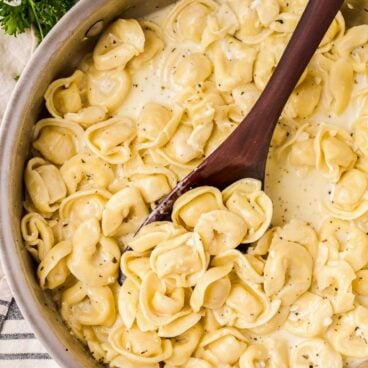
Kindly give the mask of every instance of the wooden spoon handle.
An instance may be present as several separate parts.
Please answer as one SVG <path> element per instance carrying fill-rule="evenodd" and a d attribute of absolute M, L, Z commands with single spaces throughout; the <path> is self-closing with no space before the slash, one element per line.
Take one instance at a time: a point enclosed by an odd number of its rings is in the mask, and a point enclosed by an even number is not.
<path fill-rule="evenodd" d="M 220 163 L 225 155 L 230 158 L 229 147 L 232 147 L 231 151 L 236 153 L 232 158 L 234 165 L 247 163 L 248 167 L 246 174 L 254 177 L 263 180 L 268 151 L 274 129 L 291 93 L 295 87 L 337 13 L 343 4 L 344 0 L 310 0 L 295 31 L 292 36 L 281 59 L 264 91 L 249 114 L 223 145 L 218 148 L 209 161 Z"/>
<path fill-rule="evenodd" d="M 265 131 L 272 135 L 274 128 L 269 122 L 269 120 L 277 120 L 281 114 L 283 109 L 286 104 L 288 99 L 314 54 L 321 42 L 330 25 L 344 2 L 343 0 L 310 0 L 301 18 L 299 23 L 286 48 L 278 65 L 264 91 L 258 101 L 251 114 L 257 112 L 268 119 L 261 119 L 264 125 Z"/>
<path fill-rule="evenodd" d="M 269 147 L 275 126 L 288 99 L 341 6 L 344 0 L 310 0 L 294 33 L 291 38 L 281 59 L 268 84 L 253 108 L 243 121 L 221 146 L 216 149 L 186 180 L 190 181 L 193 186 L 205 183 L 221 188 L 245 176 L 256 178 L 264 182 L 265 169 Z"/>

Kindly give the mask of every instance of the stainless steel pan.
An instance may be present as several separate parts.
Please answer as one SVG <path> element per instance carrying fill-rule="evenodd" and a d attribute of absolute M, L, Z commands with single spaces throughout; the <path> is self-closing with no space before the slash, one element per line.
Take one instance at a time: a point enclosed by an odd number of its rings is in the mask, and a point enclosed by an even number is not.
<path fill-rule="evenodd" d="M 99 33 L 115 18 L 122 13 L 128 16 L 141 16 L 174 1 L 171 0 L 81 0 L 55 28 L 38 49 L 29 65 L 23 73 L 9 105 L 1 127 L 0 150 L 0 250 L 6 275 L 21 310 L 44 345 L 61 367 L 70 368 L 100 367 L 87 351 L 70 333 L 63 323 L 50 297 L 42 291 L 37 282 L 31 260 L 23 244 L 20 229 L 20 220 L 22 212 L 23 190 L 23 170 L 30 146 L 31 130 L 43 106 L 43 96 L 50 82 L 71 72 L 78 62 L 93 46 Z M 346 1 L 356 9 L 347 6 L 344 11 L 348 25 L 368 23 L 368 12 L 362 9 L 368 8 L 368 0 Z"/>

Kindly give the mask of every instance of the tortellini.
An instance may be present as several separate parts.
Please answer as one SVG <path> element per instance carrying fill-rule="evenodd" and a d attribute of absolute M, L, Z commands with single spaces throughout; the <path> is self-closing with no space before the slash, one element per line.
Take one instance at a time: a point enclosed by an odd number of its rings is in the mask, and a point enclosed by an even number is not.
<path fill-rule="evenodd" d="M 342 219 L 351 220 L 355 219 L 361 216 L 366 212 L 368 204 L 367 200 L 368 178 L 366 173 L 358 169 L 354 168 L 344 173 L 338 182 L 333 186 L 329 200 L 325 203 L 330 212 L 335 216 Z"/>
<path fill-rule="evenodd" d="M 263 90 L 268 82 L 282 55 L 282 53 L 286 46 L 287 41 L 284 35 L 280 36 L 275 36 L 269 39 L 263 43 L 254 63 L 254 68 L 253 75 L 255 84 L 259 90 Z"/>
<path fill-rule="evenodd" d="M 131 88 L 131 78 L 129 73 L 121 67 L 110 70 L 98 70 L 92 67 L 87 76 L 87 97 L 90 105 L 97 106 L 105 109 L 109 112 L 112 112 L 116 110 L 126 98 Z"/>
<path fill-rule="evenodd" d="M 247 226 L 240 216 L 227 210 L 215 210 L 202 214 L 199 219 L 194 229 L 200 236 L 203 242 L 207 252 L 211 255 L 217 255 L 226 250 L 236 248 L 243 240 L 247 231 Z"/>
<path fill-rule="evenodd" d="M 150 270 L 150 257 L 149 259 L 150 253 L 148 252 L 141 252 L 129 251 L 123 253 L 121 260 L 121 269 L 124 275 L 139 288 L 145 276 Z"/>
<path fill-rule="evenodd" d="M 120 118 L 113 118 L 103 122 L 94 125 L 87 129 L 85 133 L 85 140 L 88 147 L 95 155 L 112 164 L 121 164 L 127 162 L 132 156 L 130 145 L 136 136 L 136 125 L 131 119 L 124 117 Z"/>
<path fill-rule="evenodd" d="M 108 200 L 102 213 L 102 228 L 104 236 L 122 236 L 132 232 L 135 232 L 148 215 L 148 209 L 138 189 L 134 187 L 127 187 L 116 193 Z"/>
<path fill-rule="evenodd" d="M 61 201 L 66 197 L 66 187 L 61 175 L 57 167 L 40 158 L 34 158 L 29 161 L 25 173 L 25 182 L 28 193 L 36 209 L 42 213 L 52 213 L 58 209 Z"/>
<path fill-rule="evenodd" d="M 207 268 L 209 262 L 209 258 L 197 233 L 185 233 L 158 244 L 151 254 L 150 261 L 151 267 L 160 279 L 163 279 L 177 287 L 190 287 L 195 285 L 203 275 Z"/>
<path fill-rule="evenodd" d="M 111 195 L 108 191 L 99 189 L 92 189 L 84 191 L 79 191 L 68 197 L 62 202 L 59 211 L 60 219 L 62 227 L 62 232 L 65 239 L 71 239 L 77 229 L 82 223 L 91 219 L 91 213 L 96 220 L 101 220 L 104 208 Z"/>
<path fill-rule="evenodd" d="M 223 202 L 221 193 L 218 189 L 211 187 L 200 187 L 187 192 L 176 201 L 173 207 L 172 218 L 174 223 L 182 225 L 188 229 L 193 229 L 197 223 L 201 215 L 211 211 L 225 209 Z"/>
<path fill-rule="evenodd" d="M 170 365 L 177 366 L 185 364 L 188 367 L 188 361 L 190 361 L 190 357 L 194 351 L 197 347 L 200 340 L 203 334 L 203 327 L 199 324 L 197 324 L 191 328 L 184 333 L 177 339 L 172 342 L 173 346 L 173 352 L 170 358 L 165 360 L 165 363 L 170 366 Z"/>
<path fill-rule="evenodd" d="M 314 337 L 322 335 L 327 329 L 330 324 L 332 324 L 333 309 L 328 299 L 323 298 L 310 292 L 306 292 L 295 302 L 290 307 L 290 313 L 284 326 L 286 330 L 298 336 L 307 337 Z"/>
<path fill-rule="evenodd" d="M 162 31 L 158 25 L 152 22 L 148 21 L 144 21 L 140 23 L 143 29 L 145 39 L 143 52 L 138 55 L 131 60 L 128 65 L 130 70 L 135 71 L 144 66 L 148 62 L 158 55 L 158 53 L 164 49 L 165 45 L 163 38 Z"/>
<path fill-rule="evenodd" d="M 114 179 L 114 173 L 111 165 L 105 162 L 101 159 L 91 155 L 83 154 L 74 156 L 69 160 L 64 163 L 64 165 L 60 168 L 60 172 L 63 179 L 68 190 L 68 194 L 72 194 L 80 190 L 85 190 L 94 188 L 107 189 Z"/>
<path fill-rule="evenodd" d="M 246 282 L 260 283 L 263 282 L 264 261 L 256 256 L 249 254 L 245 254 L 237 250 L 228 250 L 221 253 L 217 256 L 212 259 L 211 265 L 215 267 L 222 266 L 227 266 L 232 265 L 233 270 L 240 279 Z"/>
<path fill-rule="evenodd" d="M 368 331 L 367 327 L 368 309 L 362 306 L 358 306 L 352 311 L 344 315 L 335 318 L 334 322 L 329 329 L 327 333 L 327 339 L 336 351 L 348 357 L 363 358 L 367 358 L 367 345 Z"/>
<path fill-rule="evenodd" d="M 56 165 L 60 165 L 82 151 L 83 145 L 83 129 L 78 124 L 59 119 L 50 119 L 52 118 L 39 121 L 35 126 L 34 131 L 34 135 L 33 148 L 40 152 L 45 159 Z"/>
<path fill-rule="evenodd" d="M 138 136 L 140 137 L 140 141 L 139 147 L 143 149 L 146 148 L 161 147 L 167 144 L 175 132 L 181 120 L 183 112 L 181 108 L 177 107 L 170 109 L 158 103 L 149 103 L 142 108 L 137 120 L 137 124 Z"/>
<path fill-rule="evenodd" d="M 216 88 L 214 82 L 210 81 L 204 81 L 206 82 L 200 83 L 196 86 L 191 86 L 186 88 L 183 93 L 179 96 L 178 103 L 184 108 L 189 120 L 195 131 L 202 127 L 202 129 L 210 127 L 212 128 L 214 122 L 219 123 L 223 111 L 230 110 L 230 107 L 225 105 L 225 101 L 224 98 Z M 221 123 L 225 123 L 222 120 Z"/>
<path fill-rule="evenodd" d="M 139 55 L 144 51 L 145 41 L 145 35 L 138 21 L 132 19 L 128 20 L 124 19 L 119 19 L 110 26 L 100 38 L 94 50 L 93 57 L 95 67 L 99 70 L 108 70 L 120 67 L 124 68 L 129 61 L 134 57 Z"/>
<path fill-rule="evenodd" d="M 72 249 L 72 245 L 68 241 L 64 241 L 57 244 L 48 252 L 39 265 L 37 273 L 40 280 L 40 284 L 42 288 L 46 288 L 53 289 L 63 284 L 66 280 L 70 273 L 66 261 L 66 257 L 71 253 Z"/>
<path fill-rule="evenodd" d="M 290 97 L 287 105 L 286 106 L 285 113 L 288 117 L 293 118 L 305 118 L 309 116 L 314 112 L 318 105 L 320 101 L 322 91 L 322 87 L 315 78 L 309 76 L 295 89 L 293 93 Z"/>
<path fill-rule="evenodd" d="M 38 262 L 43 260 L 47 254 L 54 245 L 55 240 L 53 232 L 47 221 L 39 214 L 34 212 L 28 214 L 24 216 L 21 222 L 21 228 L 22 236 L 25 242 L 27 249 L 30 253 Z"/>
<path fill-rule="evenodd" d="M 240 26 L 235 35 L 239 39 L 246 44 L 257 44 L 259 43 L 272 33 L 272 30 L 264 27 L 259 18 L 259 13 L 265 16 L 263 20 L 265 21 L 267 17 L 271 17 L 275 16 L 275 12 L 271 11 L 268 15 L 266 15 L 267 11 L 266 8 L 269 3 L 273 3 L 277 9 L 278 5 L 277 2 L 273 1 L 269 2 L 268 0 L 264 13 L 262 5 L 255 2 L 253 7 L 251 1 L 246 1 L 232 0 L 229 2 L 234 11 L 238 18 Z"/>
<path fill-rule="evenodd" d="M 129 246 L 135 251 L 140 252 L 144 252 L 150 250 L 155 247 L 162 242 L 185 232 L 185 231 L 182 227 L 175 225 L 171 222 L 154 222 L 143 227 L 133 239 L 129 242 Z"/>
<path fill-rule="evenodd" d="M 239 362 L 239 368 L 256 368 L 260 366 L 268 367 L 273 368 L 285 368 L 289 367 L 288 360 L 288 351 L 286 343 L 283 341 L 278 341 L 270 339 L 264 342 L 256 344 L 250 345 L 247 349 L 242 355 Z"/>
<path fill-rule="evenodd" d="M 355 297 L 352 291 L 352 283 L 356 276 L 352 267 L 347 262 L 340 260 L 336 261 L 329 261 L 326 265 L 316 268 L 314 277 L 315 281 L 315 284 L 313 288 L 315 293 L 323 297 L 327 297 L 333 307 L 335 313 L 344 313 L 354 308 L 354 299 Z"/>
<path fill-rule="evenodd" d="M 202 41 L 203 34 L 207 26 L 207 19 L 211 12 L 217 8 L 217 3 L 212 0 L 186 0 L 178 3 L 171 12 L 168 17 L 166 23 L 166 29 L 168 33 L 168 36 L 175 40 L 189 40 L 193 42 L 198 42 Z"/>
<path fill-rule="evenodd" d="M 210 60 L 204 55 L 199 53 L 189 54 L 186 58 L 182 58 L 177 65 L 175 71 L 174 75 L 174 79 L 176 83 L 182 86 L 194 86 L 205 81 L 212 73 L 212 64 Z"/>
<path fill-rule="evenodd" d="M 54 118 L 64 118 L 80 124 L 85 127 L 105 119 L 107 112 L 106 108 L 101 106 L 92 106 L 88 104 L 86 86 L 86 75 L 81 70 L 77 70 L 72 76 L 56 80 L 50 85 L 45 94 L 46 105 L 49 111 Z"/>
<path fill-rule="evenodd" d="M 64 291 L 61 297 L 61 313 L 64 318 L 77 336 L 81 336 L 83 326 L 104 326 L 111 327 L 115 321 L 116 317 L 116 311 L 114 297 L 112 290 L 107 286 L 94 287 L 84 286 L 81 282 L 77 282 L 76 284 Z"/>
<path fill-rule="evenodd" d="M 168 169 L 163 166 L 159 165 L 149 165 L 145 165 L 139 166 L 132 170 L 131 171 L 127 170 L 127 175 L 134 185 L 136 187 L 139 189 L 145 202 L 148 203 L 152 203 L 156 202 L 166 195 L 174 188 L 177 183 L 177 179 L 175 175 Z"/>
<path fill-rule="evenodd" d="M 176 166 L 186 168 L 184 167 L 194 168 L 198 164 L 199 160 L 203 158 L 204 148 L 203 143 L 198 145 L 198 142 L 193 142 L 191 138 L 192 138 L 195 133 L 195 128 L 188 125 L 181 124 L 171 139 L 165 147 L 161 152 L 161 154 L 168 163 Z M 205 137 L 208 138 L 211 132 L 211 128 L 210 130 L 206 132 Z M 203 140 L 206 142 L 206 139 Z"/>
<path fill-rule="evenodd" d="M 176 326 L 175 332 L 175 336 L 183 333 L 187 330 L 192 327 L 191 323 L 196 324 L 201 317 L 199 314 L 198 316 L 191 321 L 185 321 L 185 317 L 193 313 L 186 303 L 188 302 L 186 292 L 184 288 L 171 287 L 160 280 L 154 272 L 149 272 L 144 278 L 140 290 L 139 301 L 142 312 L 146 318 L 156 326 L 166 326 L 171 323 L 174 322 L 182 326 Z M 159 328 L 159 335 L 162 335 Z"/>
<path fill-rule="evenodd" d="M 358 228 L 354 223 L 332 218 L 325 221 L 320 231 L 321 243 L 319 247 L 319 262 L 323 263 L 329 260 L 336 260 L 341 259 L 347 261 L 354 270 L 357 271 L 364 267 L 368 262 L 368 235 Z"/>
<path fill-rule="evenodd" d="M 216 330 L 206 335 L 201 341 L 199 345 L 198 356 L 199 357 L 204 360 L 215 366 L 219 366 L 226 365 L 231 366 L 237 362 L 242 354 L 245 350 L 248 344 L 248 340 L 237 330 L 229 327 Z"/>
<path fill-rule="evenodd" d="M 271 301 L 263 291 L 261 285 L 242 281 L 233 281 L 230 293 L 223 307 L 215 311 L 215 317 L 220 324 L 234 326 L 241 329 L 249 329 L 261 326 L 265 324 L 275 316 L 281 304 L 281 301 L 277 299 Z M 244 308 L 244 304 L 248 306 L 248 308 Z"/>
<path fill-rule="evenodd" d="M 85 285 L 92 286 L 103 286 L 114 283 L 117 277 L 117 272 L 119 267 L 120 249 L 114 240 L 101 236 L 101 231 L 99 223 L 97 219 L 92 219 L 84 222 L 79 226 L 74 235 L 72 241 L 73 246 L 71 254 L 68 258 L 67 264 L 73 275 Z"/>
<path fill-rule="evenodd" d="M 348 60 L 338 59 L 332 66 L 330 72 L 328 83 L 331 95 L 332 95 L 332 103 L 331 103 L 333 111 L 337 114 L 341 114 L 346 108 L 349 103 L 353 87 L 354 81 L 354 77 L 353 68 L 351 64 Z"/>
<path fill-rule="evenodd" d="M 214 267 L 207 271 L 199 281 L 195 287 L 191 296 L 190 303 L 193 311 L 198 312 L 202 306 L 203 306 L 209 309 L 217 309 L 222 307 L 226 301 L 231 291 L 231 282 L 228 275 L 232 268 L 231 263 L 226 266 L 220 267 Z"/>
<path fill-rule="evenodd" d="M 318 367 L 335 368 L 342 368 L 343 364 L 341 355 L 337 352 L 325 341 L 321 339 L 314 339 L 310 340 L 307 340 L 296 347 L 291 360 L 293 367 L 300 368 Z"/>
<path fill-rule="evenodd" d="M 172 344 L 170 340 L 166 339 L 162 339 L 154 332 L 142 332 L 135 326 L 128 330 L 121 324 L 117 324 L 112 330 L 109 338 L 110 342 L 117 352 L 133 362 L 138 364 L 142 363 L 149 364 L 158 363 L 168 358 L 172 355 Z"/>
<path fill-rule="evenodd" d="M 281 299 L 283 305 L 290 305 L 300 296 L 308 290 L 311 285 L 312 280 L 313 260 L 311 255 L 306 248 L 299 244 L 291 241 L 276 238 L 271 245 L 264 271 L 264 285 L 265 291 L 268 296 L 273 296 Z"/>
<path fill-rule="evenodd" d="M 245 45 L 238 40 L 232 37 L 228 37 L 214 45 L 214 48 L 211 54 L 214 64 L 214 71 L 217 88 L 221 91 L 230 91 L 235 88 L 252 81 L 253 77 L 253 66 L 257 52 L 252 48 Z"/>
<path fill-rule="evenodd" d="M 335 51 L 343 58 L 347 58 L 353 67 L 354 71 L 364 73 L 366 66 L 367 59 L 366 58 L 366 53 L 365 53 L 368 41 L 367 32 L 368 28 L 366 24 L 364 24 L 357 26 L 353 27 L 347 31 L 345 35 L 338 40 L 335 45 Z"/>
<path fill-rule="evenodd" d="M 281 156 L 287 151 L 289 163 L 297 167 L 310 169 L 315 168 L 320 171 L 333 182 L 338 182 L 343 173 L 353 168 L 357 160 L 357 156 L 353 149 L 353 140 L 346 130 L 325 124 L 321 124 L 318 126 L 307 124 L 303 124 L 291 138 L 283 145 L 279 148 L 278 152 Z"/>
<path fill-rule="evenodd" d="M 225 206 L 231 211 L 241 216 L 245 222 L 248 228 L 246 235 L 243 239 L 242 243 L 250 243 L 259 239 L 267 229 L 271 222 L 273 208 L 271 200 L 262 190 L 260 181 L 253 179 L 243 179 L 228 187 L 223 192 L 223 198 Z"/>

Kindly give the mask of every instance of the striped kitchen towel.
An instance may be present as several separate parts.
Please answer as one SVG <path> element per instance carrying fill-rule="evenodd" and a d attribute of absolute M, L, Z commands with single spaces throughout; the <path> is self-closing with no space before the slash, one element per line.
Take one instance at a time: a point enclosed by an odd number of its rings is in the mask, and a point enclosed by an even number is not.
<path fill-rule="evenodd" d="M 58 366 L 50 357 L 42 345 L 36 338 L 27 322 L 23 317 L 17 306 L 16 302 L 12 296 L 7 284 L 0 265 L 0 368 L 58 368 Z"/>
<path fill-rule="evenodd" d="M 0 300 L 3 308 L 0 310 L 8 309 L 6 314 L 0 314 L 2 321 L 2 326 L 0 334 L 0 368 L 58 368 L 59 366 L 53 361 L 40 342 L 36 338 L 27 322 L 23 318 L 18 308 L 14 299 L 12 299 L 10 303 L 1 299 Z"/>

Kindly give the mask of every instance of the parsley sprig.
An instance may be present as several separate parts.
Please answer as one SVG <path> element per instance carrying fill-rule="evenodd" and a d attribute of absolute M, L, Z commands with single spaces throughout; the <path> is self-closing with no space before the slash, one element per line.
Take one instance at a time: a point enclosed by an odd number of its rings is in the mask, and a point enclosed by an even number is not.
<path fill-rule="evenodd" d="M 51 29 L 66 12 L 75 4 L 75 0 L 6 0 L 8 1 L 0 0 L 0 25 L 7 34 L 12 35 L 16 35 L 22 33 L 29 28 L 34 28 L 40 40 L 42 40 Z"/>

